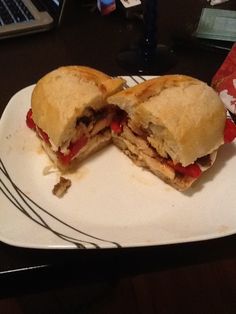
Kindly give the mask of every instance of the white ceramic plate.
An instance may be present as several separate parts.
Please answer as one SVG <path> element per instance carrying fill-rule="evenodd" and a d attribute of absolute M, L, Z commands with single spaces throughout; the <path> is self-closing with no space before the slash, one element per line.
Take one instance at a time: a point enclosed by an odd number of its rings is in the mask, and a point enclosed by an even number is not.
<path fill-rule="evenodd" d="M 231 191 L 236 185 L 235 167 L 236 163 L 236 144 L 227 144 L 219 151 L 217 161 L 187 193 L 177 192 L 150 173 L 136 166 L 121 152 L 115 147 L 111 146 L 87 160 L 74 175 L 66 176 L 72 180 L 72 185 L 67 194 L 61 199 L 56 198 L 52 193 L 52 188 L 59 178 L 59 174 L 55 172 L 48 175 L 43 175 L 43 169 L 51 164 L 48 158 L 43 152 L 33 131 L 27 128 L 25 124 L 25 117 L 30 105 L 30 98 L 33 86 L 29 86 L 13 96 L 6 108 L 0 122 L 0 156 L 1 160 L 0 169 L 0 241 L 16 246 L 34 248 L 107 248 L 158 245 L 203 240 L 234 234 L 236 230 L 236 202 L 235 193 Z M 136 84 L 132 79 L 128 79 L 128 85 Z M 143 80 L 136 77 L 138 81 Z"/>

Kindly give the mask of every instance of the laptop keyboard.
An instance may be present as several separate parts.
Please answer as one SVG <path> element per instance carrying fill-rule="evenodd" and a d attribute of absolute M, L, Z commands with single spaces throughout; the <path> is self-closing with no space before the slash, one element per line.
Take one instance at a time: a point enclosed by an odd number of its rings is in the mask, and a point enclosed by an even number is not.
<path fill-rule="evenodd" d="M 5 25 L 7 25 L 15 23 L 19 23 L 27 21 L 34 19 L 33 15 L 32 15 L 28 9 L 22 1 L 23 0 L 0 0 L 0 26 Z"/>

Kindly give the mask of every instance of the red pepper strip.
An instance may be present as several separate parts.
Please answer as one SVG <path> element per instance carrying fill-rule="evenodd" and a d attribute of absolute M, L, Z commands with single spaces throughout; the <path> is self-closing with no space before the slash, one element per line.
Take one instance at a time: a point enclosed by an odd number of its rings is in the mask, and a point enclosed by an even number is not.
<path fill-rule="evenodd" d="M 69 153 L 65 155 L 61 152 L 59 151 L 57 152 L 57 156 L 61 163 L 65 165 L 68 165 L 74 156 L 87 144 L 88 140 L 88 139 L 85 135 L 81 137 L 74 143 L 70 143 L 69 148 L 68 146 L 69 152 Z"/>
<path fill-rule="evenodd" d="M 201 175 L 202 171 L 199 165 L 195 163 L 184 167 L 180 163 L 174 164 L 173 161 L 169 160 L 167 161 L 168 165 L 172 167 L 175 171 L 181 174 L 189 176 L 195 178 L 199 177 Z"/>
<path fill-rule="evenodd" d="M 36 130 L 36 125 L 33 120 L 32 115 L 32 109 L 28 109 L 30 110 L 27 113 L 26 119 L 26 123 L 29 128 L 33 130 Z M 48 135 L 41 129 L 38 127 L 37 129 L 40 136 L 47 144 L 50 144 Z"/>
<path fill-rule="evenodd" d="M 29 109 L 28 113 L 27 111 L 26 122 L 27 125 L 30 129 L 35 130 L 36 128 L 36 126 L 33 120 L 32 115 L 32 109 Z"/>
<path fill-rule="evenodd" d="M 174 164 L 174 169 L 178 172 L 185 175 L 195 178 L 199 177 L 200 176 L 202 172 L 198 164 L 191 164 L 187 166 L 183 166 L 179 163 L 175 165 Z"/>
<path fill-rule="evenodd" d="M 51 145 L 49 139 L 49 135 L 48 137 L 47 133 L 44 132 L 41 128 L 37 127 L 38 132 L 40 137 L 48 144 Z"/>
<path fill-rule="evenodd" d="M 236 126 L 232 120 L 230 119 L 226 119 L 225 127 L 224 132 L 224 141 L 225 143 L 229 143 L 233 141 L 236 137 Z"/>
<path fill-rule="evenodd" d="M 114 120 L 111 122 L 111 126 L 110 126 L 112 131 L 117 134 L 120 134 L 123 130 L 123 128 L 122 121 Z"/>
<path fill-rule="evenodd" d="M 114 133 L 119 135 L 119 134 L 123 132 L 123 127 L 125 123 L 126 125 L 128 117 L 126 113 L 122 111 L 120 111 L 118 115 L 117 114 L 112 122 L 111 121 L 110 127 L 111 129 Z"/>

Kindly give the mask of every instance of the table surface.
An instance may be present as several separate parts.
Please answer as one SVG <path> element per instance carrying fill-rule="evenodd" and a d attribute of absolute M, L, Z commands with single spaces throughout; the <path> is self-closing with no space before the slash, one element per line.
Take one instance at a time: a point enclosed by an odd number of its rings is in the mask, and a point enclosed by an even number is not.
<path fill-rule="evenodd" d="M 190 243 L 138 248 L 97 250 L 37 250 L 12 247 L 0 242 L 0 313 L 146 313 L 236 313 L 236 239 L 234 235 L 219 239 Z M 88 65 L 113 75 L 130 74 L 120 67 L 115 59 L 118 53 L 142 35 L 142 21 L 137 17 L 125 16 L 124 12 L 119 8 L 110 16 L 102 16 L 95 8 L 96 1 L 83 1 L 69 0 L 66 6 L 63 20 L 59 28 L 47 32 L 0 41 L 0 81 L 1 85 L 0 102 L 0 115 L 9 100 L 17 91 L 36 82 L 42 75 L 59 66 L 73 64 Z M 180 8 L 178 1 L 173 1 L 170 8 L 165 1 L 159 1 L 159 19 L 157 24 L 159 41 L 172 46 L 178 59 L 177 64 L 167 72 L 191 75 L 210 83 L 212 77 L 227 55 L 227 50 L 218 50 L 200 46 L 191 40 L 191 35 L 196 27 L 202 7 L 209 6 L 203 1 L 188 1 Z M 234 0 L 217 8 L 236 9 Z"/>

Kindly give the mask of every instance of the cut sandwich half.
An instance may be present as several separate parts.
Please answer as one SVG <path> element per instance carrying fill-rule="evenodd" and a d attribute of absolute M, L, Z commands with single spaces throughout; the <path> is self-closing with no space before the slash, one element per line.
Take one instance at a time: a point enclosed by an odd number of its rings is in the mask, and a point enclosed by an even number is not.
<path fill-rule="evenodd" d="M 116 106 L 117 113 L 111 125 L 114 143 L 138 165 L 147 168 L 161 179 L 180 191 L 185 191 L 200 177 L 202 173 L 212 166 L 215 160 L 218 148 L 225 142 L 231 141 L 235 136 L 235 127 L 226 117 L 226 112 L 223 103 L 214 90 L 205 83 L 191 77 L 180 75 L 168 75 L 150 80 L 120 92 L 108 98 L 109 103 Z"/>
<path fill-rule="evenodd" d="M 119 91 L 123 88 L 124 81 L 119 78 L 113 78 L 99 71 L 88 67 L 78 66 L 65 66 L 57 69 L 47 74 L 38 81 L 33 91 L 31 101 L 31 108 L 28 112 L 26 121 L 28 126 L 35 130 L 40 139 L 45 150 L 50 158 L 61 171 L 65 171 L 76 165 L 88 156 L 104 147 L 111 142 L 111 137 L 110 126 L 113 116 L 112 106 L 107 104 L 107 97 Z"/>

